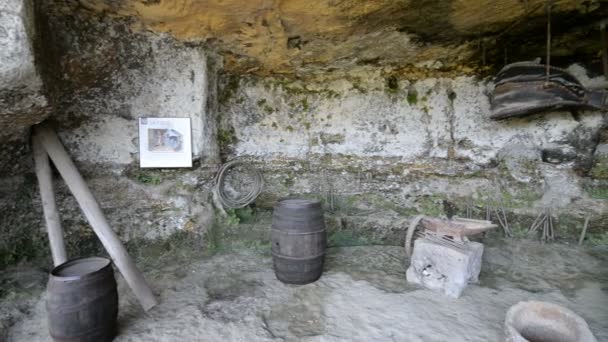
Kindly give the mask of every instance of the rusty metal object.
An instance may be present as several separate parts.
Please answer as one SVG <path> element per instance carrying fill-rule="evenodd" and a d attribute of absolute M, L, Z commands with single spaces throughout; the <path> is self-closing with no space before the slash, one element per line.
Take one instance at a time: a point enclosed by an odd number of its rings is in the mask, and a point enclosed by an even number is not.
<path fill-rule="evenodd" d="M 445 246 L 461 250 L 465 250 L 467 245 L 466 244 L 455 241 L 448 236 L 439 236 L 432 232 L 426 231 L 417 231 L 415 235 L 419 238 L 425 239 L 432 242 Z"/>
<path fill-rule="evenodd" d="M 419 215 L 412 220 L 406 234 L 405 246 L 406 254 L 411 257 L 412 247 L 412 241 L 419 223 L 422 228 L 422 236 L 447 245 L 463 245 L 468 241 L 468 237 L 481 234 L 488 230 L 499 227 L 490 221 L 455 217 L 451 219 L 445 219 Z"/>

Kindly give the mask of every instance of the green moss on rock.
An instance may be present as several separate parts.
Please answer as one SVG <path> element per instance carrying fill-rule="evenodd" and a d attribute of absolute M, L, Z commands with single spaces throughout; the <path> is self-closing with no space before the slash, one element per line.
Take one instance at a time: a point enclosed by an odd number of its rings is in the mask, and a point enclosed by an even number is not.
<path fill-rule="evenodd" d="M 416 105 L 418 101 L 418 94 L 416 89 L 412 88 L 408 90 L 407 96 L 406 98 L 409 105 L 412 106 Z"/>
<path fill-rule="evenodd" d="M 391 77 L 386 78 L 385 84 L 385 88 L 386 92 L 390 94 L 394 94 L 398 92 L 399 90 L 399 83 L 398 79 L 394 76 L 389 76 Z"/>
<path fill-rule="evenodd" d="M 162 178 L 158 175 L 141 174 L 137 176 L 137 180 L 141 183 L 149 185 L 158 185 L 162 183 Z"/>
<path fill-rule="evenodd" d="M 218 102 L 221 104 L 225 104 L 237 93 L 239 86 L 239 80 L 240 80 L 239 76 L 230 74 L 225 74 L 221 79 L 221 84 L 220 91 L 218 97 Z"/>
<path fill-rule="evenodd" d="M 589 189 L 589 194 L 591 198 L 598 199 L 608 200 L 608 187 L 594 187 Z"/>
<path fill-rule="evenodd" d="M 244 209 L 229 210 L 227 218 L 216 214 L 216 223 L 204 234 L 206 253 L 211 254 L 221 252 L 248 249 L 252 249 L 266 253 L 270 253 L 270 232 L 271 212 L 249 208 L 242 208 Z"/>
<path fill-rule="evenodd" d="M 341 144 L 345 142 L 345 136 L 342 134 L 337 134 L 321 133 L 319 137 L 321 141 L 321 143 L 325 145 L 332 144 Z"/>
<path fill-rule="evenodd" d="M 218 129 L 217 137 L 220 148 L 233 144 L 236 140 L 235 134 L 233 129 Z"/>
<path fill-rule="evenodd" d="M 302 107 L 302 110 L 306 112 L 307 111 L 308 111 L 310 107 L 309 108 L 309 104 L 307 98 L 303 98 L 300 102 Z"/>
<path fill-rule="evenodd" d="M 368 239 L 364 237 L 356 235 L 354 231 L 336 231 L 329 234 L 328 239 L 328 247 L 338 247 L 357 246 L 366 245 L 370 244 Z"/>
<path fill-rule="evenodd" d="M 444 209 L 444 197 L 437 195 L 432 195 L 428 196 L 424 196 L 420 198 L 417 202 L 419 209 L 419 213 L 430 216 L 440 216 L 445 214 Z"/>
<path fill-rule="evenodd" d="M 597 179 L 608 180 L 608 158 L 601 158 L 595 162 L 591 170 L 590 171 L 590 176 L 593 178 Z"/>
<path fill-rule="evenodd" d="M 49 259 L 50 254 L 47 237 L 43 230 L 42 215 L 41 209 L 35 206 L 35 201 L 37 190 L 37 182 L 34 174 L 30 173 L 24 175 L 20 184 L 11 189 L 4 189 L 0 190 L 0 196 L 4 197 L 0 205 L 0 212 L 6 213 L 0 216 L 0 268 L 1 269 L 9 265 L 25 260 Z"/>

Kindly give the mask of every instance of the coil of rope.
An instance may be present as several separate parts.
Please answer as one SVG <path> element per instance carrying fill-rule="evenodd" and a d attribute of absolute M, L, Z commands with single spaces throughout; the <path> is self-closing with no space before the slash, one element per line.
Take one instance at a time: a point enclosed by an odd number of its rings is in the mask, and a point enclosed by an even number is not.
<path fill-rule="evenodd" d="M 236 159 L 223 164 L 220 168 L 216 176 L 215 181 L 214 191 L 223 207 L 229 209 L 236 209 L 245 207 L 254 201 L 260 194 L 264 185 L 264 181 L 261 172 L 255 168 L 247 168 L 252 174 L 253 178 L 251 179 L 252 183 L 251 189 L 239 197 L 235 198 L 226 192 L 225 185 L 225 181 L 229 170 L 246 163 L 245 160 Z"/>

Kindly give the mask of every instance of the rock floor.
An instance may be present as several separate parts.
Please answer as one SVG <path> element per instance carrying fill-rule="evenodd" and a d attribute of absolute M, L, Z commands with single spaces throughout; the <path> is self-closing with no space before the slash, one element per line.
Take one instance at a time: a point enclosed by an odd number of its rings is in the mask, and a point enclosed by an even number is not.
<path fill-rule="evenodd" d="M 162 303 L 147 313 L 142 312 L 123 280 L 118 276 L 120 300 L 119 333 L 115 341 L 422 341 L 503 341 L 503 324 L 507 308 L 520 301 L 533 299 L 552 302 L 568 307 L 584 318 L 599 341 L 608 341 L 608 248 L 585 249 L 561 244 L 541 244 L 520 240 L 496 241 L 486 248 L 479 284 L 469 286 L 459 299 L 452 299 L 408 284 L 405 280 L 405 257 L 402 247 L 368 246 L 333 248 L 329 250 L 324 274 L 320 280 L 312 284 L 301 286 L 284 285 L 274 277 L 270 254 L 251 251 L 228 253 L 183 262 L 181 258 L 164 257 L 153 266 L 143 268 Z M 43 289 L 46 278 L 45 272 L 21 268 L 3 274 L 4 284 L 10 276 L 14 284 L 21 284 L 19 290 L 4 294 L 0 316 L 0 338 L 9 341 L 51 341 L 47 331 Z"/>

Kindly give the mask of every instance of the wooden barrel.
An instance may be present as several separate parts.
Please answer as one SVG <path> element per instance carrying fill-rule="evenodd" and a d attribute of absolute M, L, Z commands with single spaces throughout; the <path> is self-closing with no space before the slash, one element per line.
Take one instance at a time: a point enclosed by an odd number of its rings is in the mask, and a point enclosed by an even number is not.
<path fill-rule="evenodd" d="M 87 342 L 100 341 L 112 341 L 116 333 L 116 322 L 118 310 L 118 294 L 111 261 L 105 258 L 95 257 L 89 257 L 70 260 L 54 268 L 51 272 L 47 287 L 47 309 L 50 334 L 54 341 Z"/>
<path fill-rule="evenodd" d="M 304 284 L 316 281 L 322 275 L 325 254 L 327 246 L 327 240 L 323 213 L 320 201 L 305 199 L 285 199 L 278 202 L 274 208 L 272 224 L 272 251 L 274 267 L 276 276 L 280 281 L 290 284 Z"/>

